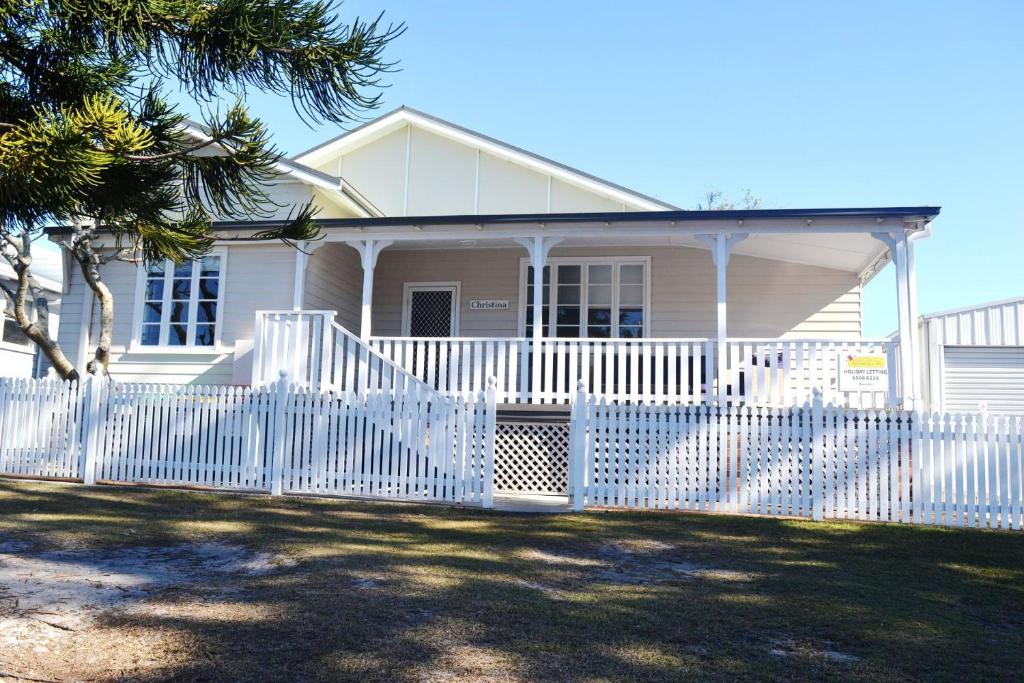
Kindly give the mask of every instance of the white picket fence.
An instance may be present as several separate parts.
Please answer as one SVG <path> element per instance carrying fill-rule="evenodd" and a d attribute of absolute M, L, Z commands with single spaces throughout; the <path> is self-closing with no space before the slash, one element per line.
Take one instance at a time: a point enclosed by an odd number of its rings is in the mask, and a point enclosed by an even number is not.
<path fill-rule="evenodd" d="M 182 386 L 113 383 L 99 378 L 89 378 L 81 385 L 53 380 L 0 380 L 0 474 L 104 482 L 199 486 L 222 489 L 355 496 L 492 505 L 495 405 L 493 389 L 473 395 L 442 397 L 417 381 L 399 376 L 392 391 L 334 392 L 293 385 L 284 377 L 266 387 Z"/>
<path fill-rule="evenodd" d="M 574 506 L 739 513 L 1018 529 L 1024 524 L 1022 505 L 1022 419 L 1016 416 L 927 414 L 904 411 L 860 410 L 818 403 L 788 408 L 702 405 L 680 406 L 617 404 L 581 392 L 574 407 L 571 440 L 570 486 Z"/>

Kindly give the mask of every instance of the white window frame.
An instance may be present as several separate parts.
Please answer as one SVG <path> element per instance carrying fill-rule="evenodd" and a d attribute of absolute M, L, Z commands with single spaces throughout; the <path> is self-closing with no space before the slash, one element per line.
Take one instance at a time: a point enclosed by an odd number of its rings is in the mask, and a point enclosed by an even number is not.
<path fill-rule="evenodd" d="M 458 337 L 460 328 L 461 292 L 461 281 L 443 281 L 441 282 L 405 282 L 403 288 L 402 327 L 402 336 L 410 337 L 411 319 L 411 312 L 412 292 L 417 291 L 453 291 L 452 304 L 452 312 L 450 337 Z"/>
<path fill-rule="evenodd" d="M 587 313 L 589 292 L 587 274 L 587 265 L 613 265 L 612 302 L 613 311 L 619 311 L 620 286 L 619 279 L 619 265 L 642 265 L 644 270 L 643 284 L 644 288 L 642 339 L 650 336 L 651 322 L 650 318 L 651 300 L 651 256 L 598 256 L 578 257 L 566 256 L 564 257 L 549 257 L 545 265 L 554 268 L 559 265 L 581 265 L 581 300 L 580 339 L 587 339 Z M 526 256 L 520 259 L 520 268 L 518 326 L 518 336 L 524 337 L 526 333 L 526 318 L 527 306 L 533 302 L 527 300 L 527 283 L 530 261 Z M 552 312 L 544 336 L 550 338 L 555 338 L 557 321 L 555 315 L 557 291 L 557 283 L 552 281 L 547 304 Z M 618 337 L 618 316 L 612 315 L 613 339 Z M 542 276 L 539 284 L 543 287 Z"/>
<path fill-rule="evenodd" d="M 214 344 L 210 346 L 198 346 L 193 343 L 181 346 L 174 346 L 166 344 L 152 345 L 143 345 L 141 341 L 145 288 L 148 270 L 145 265 L 137 266 L 136 288 L 130 348 L 131 352 L 188 353 L 217 353 L 223 351 L 222 339 L 228 253 L 225 247 L 210 249 L 206 256 L 217 256 L 220 260 L 220 267 L 218 279 L 217 312 L 214 322 L 215 328 Z M 194 328 L 196 324 L 197 308 L 196 300 L 190 298 L 189 309 L 189 337 L 194 336 Z M 161 339 L 166 340 L 170 323 L 169 319 L 161 322 Z M 196 291 L 199 269 L 194 267 L 190 292 Z M 164 293 L 163 310 L 168 310 L 170 292 L 165 282 Z M 173 268 L 174 263 L 167 259 L 164 269 Z"/>

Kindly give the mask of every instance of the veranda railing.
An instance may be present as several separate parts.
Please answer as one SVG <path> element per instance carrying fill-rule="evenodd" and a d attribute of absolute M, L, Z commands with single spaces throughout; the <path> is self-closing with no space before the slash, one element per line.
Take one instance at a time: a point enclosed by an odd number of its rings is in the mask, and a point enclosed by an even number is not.
<path fill-rule="evenodd" d="M 721 363 L 717 360 L 718 345 L 714 339 L 545 339 L 477 337 L 460 338 L 371 337 L 366 342 L 333 321 L 333 311 L 266 311 L 257 313 L 252 384 L 257 386 L 274 380 L 280 368 L 307 385 L 354 391 L 391 388 L 413 376 L 431 389 L 447 394 L 485 390 L 488 376 L 497 378 L 496 399 L 502 403 L 565 404 L 571 401 L 577 382 L 583 380 L 594 391 L 619 402 L 700 404 L 706 402 L 787 406 L 808 401 L 817 388 L 829 402 L 868 409 L 899 406 L 896 341 L 881 339 L 729 339 Z M 838 385 L 839 362 L 843 355 L 885 353 L 890 371 L 887 392 L 840 392 Z"/>

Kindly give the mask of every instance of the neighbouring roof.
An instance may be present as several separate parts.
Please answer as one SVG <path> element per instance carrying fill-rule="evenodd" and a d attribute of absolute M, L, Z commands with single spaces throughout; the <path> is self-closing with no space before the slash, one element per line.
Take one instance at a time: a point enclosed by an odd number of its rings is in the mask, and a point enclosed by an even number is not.
<path fill-rule="evenodd" d="M 542 171 L 567 178 L 570 182 L 574 180 L 597 184 L 628 196 L 650 210 L 680 210 L 676 206 L 524 149 L 424 112 L 403 105 L 360 126 L 293 156 L 294 160 L 307 164 L 314 163 L 374 132 L 384 133 L 409 123 L 420 125 L 428 130 L 460 139 L 514 162 L 526 163 Z"/>
<path fill-rule="evenodd" d="M 60 253 L 52 250 L 35 249 L 33 253 L 33 262 L 31 271 L 37 282 L 43 289 L 53 292 L 61 292 L 63 276 Z M 9 264 L 0 262 L 0 280 L 13 281 L 17 279 L 14 271 Z M 4 300 L 2 294 L 0 294 L 0 301 Z"/>

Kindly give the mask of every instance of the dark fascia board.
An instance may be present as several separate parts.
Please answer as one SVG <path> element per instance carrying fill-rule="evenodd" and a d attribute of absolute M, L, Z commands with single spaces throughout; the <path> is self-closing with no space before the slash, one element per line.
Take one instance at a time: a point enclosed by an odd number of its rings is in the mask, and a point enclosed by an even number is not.
<path fill-rule="evenodd" d="M 488 215 L 446 215 L 333 219 L 314 219 L 321 228 L 330 229 L 414 226 L 489 225 L 517 225 L 538 224 L 553 225 L 605 223 L 663 223 L 716 222 L 748 220 L 840 219 L 918 218 L 931 222 L 939 213 L 942 207 L 932 206 L 912 207 L 773 209 L 691 211 L 687 210 L 669 211 L 500 214 Z M 282 220 L 258 220 L 254 221 L 222 221 L 213 223 L 214 230 L 263 229 L 283 224 Z M 47 234 L 62 234 L 70 231 L 68 227 L 47 228 Z"/>
<path fill-rule="evenodd" d="M 316 221 L 322 228 L 358 228 L 408 226 L 469 225 L 517 225 L 542 223 L 548 225 L 586 223 L 652 223 L 730 221 L 764 219 L 768 220 L 846 218 L 922 218 L 929 222 L 939 214 L 941 207 L 925 206 L 921 207 L 842 208 L 808 209 L 767 209 L 707 211 L 665 211 L 507 214 L 483 215 L 455 215 L 337 219 L 320 219 Z M 243 221 L 214 223 L 216 228 L 237 229 L 252 225 Z"/>

